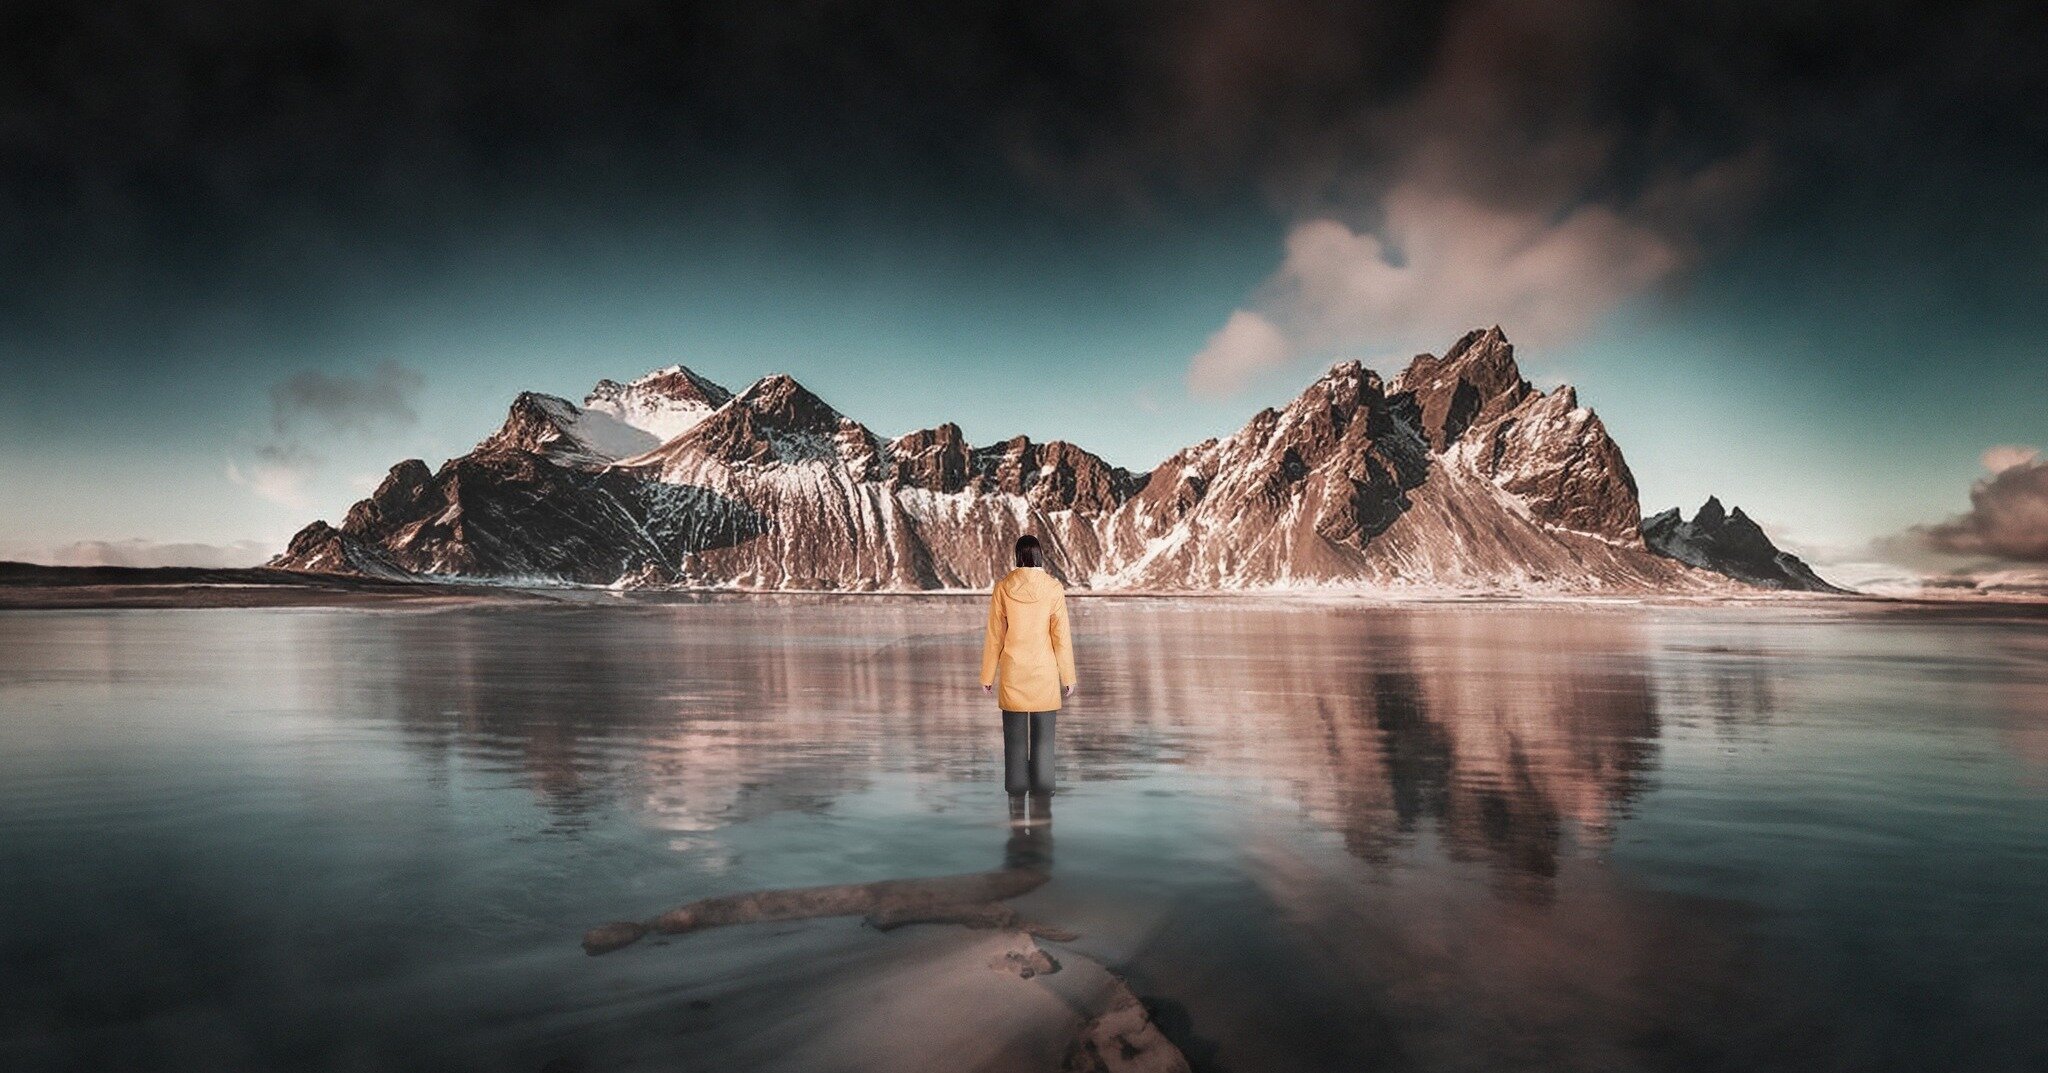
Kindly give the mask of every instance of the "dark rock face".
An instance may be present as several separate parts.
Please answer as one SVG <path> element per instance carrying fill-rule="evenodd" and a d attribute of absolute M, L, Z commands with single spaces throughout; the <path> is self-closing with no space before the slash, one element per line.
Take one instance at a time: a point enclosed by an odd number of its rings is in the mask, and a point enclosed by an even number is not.
<path fill-rule="evenodd" d="M 1642 521 L 1643 536 L 1652 551 L 1763 588 L 1836 593 L 1849 592 L 1824 580 L 1797 556 L 1777 548 L 1759 526 L 1738 507 L 1728 512 L 1716 497 L 1709 497 L 1689 523 L 1675 507 Z"/>
<path fill-rule="evenodd" d="M 1441 360 L 1422 354 L 1395 382 L 1396 399 L 1416 414 L 1420 430 L 1438 455 L 1461 450 L 1469 467 L 1521 499 L 1531 514 L 1552 526 L 1640 547 L 1637 487 L 1620 451 L 1595 413 L 1578 405 L 1575 391 L 1567 385 L 1549 394 L 1537 392 L 1521 377 L 1504 334 L 1497 328 L 1467 334 Z"/>
<path fill-rule="evenodd" d="M 538 454 L 548 453 L 566 442 L 574 446 L 580 446 L 561 420 L 568 401 L 531 392 L 523 392 L 514 399 L 504 426 L 478 446 L 480 451 L 521 451 Z"/>
<path fill-rule="evenodd" d="M 1467 333 L 1440 359 L 1428 354 L 1418 356 L 1401 376 L 1396 390 L 1412 398 L 1418 418 L 1418 427 L 1434 451 L 1443 452 L 1469 428 L 1494 421 L 1530 396 L 1532 388 L 1521 376 L 1504 333 L 1497 327 Z"/>
<path fill-rule="evenodd" d="M 1408 505 L 1407 493 L 1428 478 L 1427 447 L 1413 426 L 1399 419 L 1376 375 L 1353 361 L 1333 368 L 1284 409 L 1262 411 L 1234 436 L 1183 451 L 1160 465 L 1129 505 L 1110 520 L 1111 555 L 1128 561 L 1133 583 L 1147 588 L 1229 588 L 1249 585 L 1341 582 L 1353 578 L 1377 579 L 1378 571 L 1367 548 L 1400 518 Z"/>
<path fill-rule="evenodd" d="M 1284 407 L 1260 412 L 1235 434 L 1180 450 L 1149 473 L 1134 474 L 1070 443 L 1014 438 L 977 448 L 951 423 L 885 440 L 785 375 L 769 376 L 735 395 L 678 365 L 623 384 L 601 381 L 580 407 L 554 396 L 521 394 L 498 432 L 433 473 L 420 461 L 404 462 L 336 528 L 315 522 L 274 563 L 298 570 L 610 584 L 867 591 L 987 587 L 1007 569 L 1012 541 L 1027 530 L 1045 542 L 1052 570 L 1070 584 L 1107 588 L 1191 590 L 1350 585 L 1561 591 L 1714 589 L 1725 581 L 1644 546 L 1635 484 L 1618 446 L 1569 388 L 1539 393 L 1521 376 L 1506 337 L 1497 328 L 1469 333 L 1440 358 L 1423 354 L 1389 384 L 1356 362 L 1337 365 Z"/>
<path fill-rule="evenodd" d="M 1061 440 L 1037 445 L 1022 435 L 985 448 L 972 448 L 957 425 L 949 422 L 931 429 L 919 430 L 890 441 L 885 448 L 887 478 L 899 486 L 946 494 L 968 491 L 1021 497 L 1044 510 L 1080 510 L 1097 513 L 1113 510 L 1143 484 L 1144 477 L 1110 465 L 1091 453 Z"/>
<path fill-rule="evenodd" d="M 318 522 L 299 533 L 278 563 L 289 568 L 389 576 L 444 576 L 591 584 L 671 584 L 683 579 L 682 562 L 691 553 L 757 536 L 763 521 L 744 507 L 698 489 L 645 484 L 617 471 L 586 472 L 553 463 L 543 454 L 487 444 L 431 473 L 419 459 L 398 463 L 375 493 L 352 508 L 339 531 Z"/>
<path fill-rule="evenodd" d="M 1143 480 L 1064 440 L 1037 444 L 1022 435 L 971 453 L 970 462 L 977 490 L 1024 498 L 1036 509 L 1048 511 L 1074 510 L 1097 514 L 1113 510 L 1141 486 Z"/>
<path fill-rule="evenodd" d="M 960 492 L 966 488 L 971 472 L 971 452 L 960 427 L 950 422 L 931 429 L 913 431 L 890 443 L 891 477 L 898 485 L 947 494 Z"/>
<path fill-rule="evenodd" d="M 422 512 L 422 500 L 431 491 L 433 476 L 422 460 L 413 459 L 396 464 L 370 497 L 358 502 L 346 515 L 342 531 L 359 534 L 377 532 L 387 521 L 417 516 Z"/>
<path fill-rule="evenodd" d="M 272 561 L 271 565 L 314 573 L 373 574 L 372 564 L 358 561 L 351 554 L 352 543 L 341 532 L 323 520 L 313 522 L 294 535 L 284 552 Z"/>

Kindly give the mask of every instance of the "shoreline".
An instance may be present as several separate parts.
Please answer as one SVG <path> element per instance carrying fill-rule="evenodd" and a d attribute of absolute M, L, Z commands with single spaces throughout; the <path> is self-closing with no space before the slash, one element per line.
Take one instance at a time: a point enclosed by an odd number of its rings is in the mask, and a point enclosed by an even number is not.
<path fill-rule="evenodd" d="M 779 600 L 797 602 L 978 600 L 985 591 L 954 589 L 915 591 L 742 589 L 738 588 L 640 589 L 569 585 L 524 585 L 504 582 L 398 580 L 264 568 L 79 567 L 0 562 L 0 610 L 84 610 L 138 608 L 438 607 L 505 604 L 569 606 L 689 604 L 733 600 Z M 1600 592 L 1307 587 L 1223 590 L 1068 590 L 1079 601 L 1226 601 L 1302 607 L 1576 606 L 1581 607 L 1793 607 L 1805 609 L 1862 608 L 1878 609 L 1995 607 L 2048 609 L 2048 597 L 2022 593 L 1979 593 L 1932 595 L 1837 594 L 1759 590 L 1718 594 L 1642 592 Z"/>
<path fill-rule="evenodd" d="M 228 608 L 390 606 L 442 606 L 502 602 L 556 602 L 539 591 L 490 589 L 461 583 L 399 581 L 342 575 L 301 573 L 264 568 L 128 567 L 86 567 L 48 566 L 8 561 L 0 563 L 0 610 L 89 610 L 139 608 Z"/>

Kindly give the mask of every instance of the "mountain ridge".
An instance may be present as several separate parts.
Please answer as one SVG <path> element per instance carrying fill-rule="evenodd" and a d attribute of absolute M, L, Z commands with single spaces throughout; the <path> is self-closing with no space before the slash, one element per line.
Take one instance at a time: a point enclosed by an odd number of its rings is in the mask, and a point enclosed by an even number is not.
<path fill-rule="evenodd" d="M 1360 587 L 1545 592 L 1715 592 L 1758 582 L 1754 570 L 1722 571 L 1711 547 L 1681 557 L 1647 543 L 1635 482 L 1618 445 L 1570 386 L 1540 392 L 1524 379 L 1498 326 L 1467 333 L 1441 356 L 1421 354 L 1389 382 L 1356 360 L 1333 365 L 1284 406 L 1263 408 L 1234 433 L 1189 445 L 1142 474 L 1112 464 L 1077 444 L 1020 436 L 975 447 L 951 421 L 885 439 L 781 372 L 733 392 L 677 364 L 625 384 L 601 380 L 580 406 L 555 396 L 522 392 L 497 431 L 436 471 L 406 459 L 336 527 L 317 521 L 299 532 L 273 566 L 384 577 L 785 590 L 907 591 L 987 587 L 1000 575 L 1019 532 L 1037 533 L 1068 583 L 1098 589 L 1197 591 Z"/>
<path fill-rule="evenodd" d="M 1728 510 L 1715 496 L 1709 496 L 1690 522 L 1674 507 L 1643 520 L 1644 539 L 1655 552 L 1736 578 L 1756 587 L 1834 593 L 1850 592 L 1823 579 L 1795 554 L 1776 548 L 1762 529 L 1738 507 Z"/>

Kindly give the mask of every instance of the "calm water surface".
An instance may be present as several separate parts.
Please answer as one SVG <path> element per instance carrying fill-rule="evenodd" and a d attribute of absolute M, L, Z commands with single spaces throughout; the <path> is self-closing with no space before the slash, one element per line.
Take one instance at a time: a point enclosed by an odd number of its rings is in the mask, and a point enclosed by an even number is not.
<path fill-rule="evenodd" d="M 2009 613 L 1593 607 L 1286 608 L 1247 601 L 1076 601 L 1082 691 L 1062 715 L 1051 880 L 1016 905 L 1081 934 L 1064 948 L 1124 973 L 1199 1070 L 2034 1070 L 2048 1060 L 2048 619 Z M 972 601 L 756 601 L 534 609 L 43 612 L 0 614 L 0 1068 L 223 1070 L 843 1069 L 943 1056 L 959 1067 L 1039 1060 L 947 968 L 971 934 L 942 926 L 882 934 L 850 919 L 744 925 L 586 958 L 578 943 L 587 926 L 738 890 L 975 872 L 999 865 L 1007 838 L 997 717 L 974 683 L 981 607 Z"/>

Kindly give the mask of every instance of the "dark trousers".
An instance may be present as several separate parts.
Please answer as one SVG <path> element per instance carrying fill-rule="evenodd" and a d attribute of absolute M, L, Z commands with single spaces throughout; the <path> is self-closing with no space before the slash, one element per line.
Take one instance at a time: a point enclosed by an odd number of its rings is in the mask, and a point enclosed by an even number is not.
<path fill-rule="evenodd" d="M 1050 793 L 1054 791 L 1054 735 L 1056 711 L 1026 713 L 1003 710 L 1002 714 L 1005 751 L 1005 787 L 1010 794 L 1022 794 L 1027 792 Z"/>

